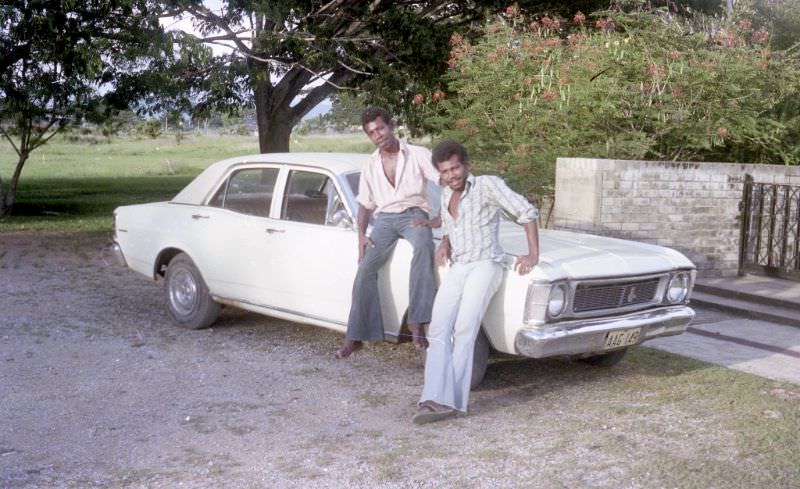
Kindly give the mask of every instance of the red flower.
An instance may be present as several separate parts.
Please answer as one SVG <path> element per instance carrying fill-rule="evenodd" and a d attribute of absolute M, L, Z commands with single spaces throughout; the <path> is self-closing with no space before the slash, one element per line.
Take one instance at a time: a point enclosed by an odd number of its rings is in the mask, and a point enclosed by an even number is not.
<path fill-rule="evenodd" d="M 415 106 L 421 105 L 424 101 L 424 96 L 421 94 L 417 94 L 413 97 L 412 104 Z"/>
<path fill-rule="evenodd" d="M 574 15 L 572 23 L 580 26 L 584 24 L 586 17 L 582 12 L 579 11 Z"/>
<path fill-rule="evenodd" d="M 603 19 L 598 19 L 595 24 L 595 26 L 598 30 L 607 31 L 612 31 L 615 27 L 613 21 L 610 17 Z"/>
<path fill-rule="evenodd" d="M 763 29 L 753 32 L 752 39 L 753 43 L 758 44 L 767 44 L 769 40 L 769 32 Z"/>

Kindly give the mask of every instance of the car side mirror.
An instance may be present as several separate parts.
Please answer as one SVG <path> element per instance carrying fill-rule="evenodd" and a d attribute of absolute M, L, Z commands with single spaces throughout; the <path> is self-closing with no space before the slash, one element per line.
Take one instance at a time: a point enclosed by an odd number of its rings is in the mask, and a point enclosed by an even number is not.
<path fill-rule="evenodd" d="M 340 209 L 333 213 L 329 220 L 329 222 L 332 226 L 353 229 L 354 225 L 352 220 L 348 213 L 344 209 Z"/>

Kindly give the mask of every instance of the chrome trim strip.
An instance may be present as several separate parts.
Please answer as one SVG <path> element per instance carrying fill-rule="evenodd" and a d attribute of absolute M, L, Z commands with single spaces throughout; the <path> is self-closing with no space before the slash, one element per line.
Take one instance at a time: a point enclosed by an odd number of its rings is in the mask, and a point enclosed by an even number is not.
<path fill-rule="evenodd" d="M 252 307 L 257 307 L 263 309 L 270 310 L 285 314 L 289 314 L 300 317 L 342 326 L 347 326 L 346 322 L 335 321 L 330 319 L 298 312 L 293 310 L 259 304 L 243 300 L 227 298 L 212 294 L 212 298 L 216 301 L 222 303 L 236 307 L 239 304 L 245 304 Z"/>

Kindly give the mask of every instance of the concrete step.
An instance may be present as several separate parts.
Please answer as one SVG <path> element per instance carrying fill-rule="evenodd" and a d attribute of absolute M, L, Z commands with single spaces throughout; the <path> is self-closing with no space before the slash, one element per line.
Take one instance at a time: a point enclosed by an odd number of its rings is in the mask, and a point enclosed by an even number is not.
<path fill-rule="evenodd" d="M 776 307 L 797 310 L 800 314 L 800 298 L 794 300 L 790 300 L 773 295 L 769 295 L 769 291 L 759 291 L 757 294 L 749 289 L 731 287 L 730 284 L 735 284 L 737 279 L 732 279 L 732 281 L 719 286 L 712 283 L 704 282 L 698 280 L 695 284 L 693 295 L 699 293 L 750 302 L 762 304 Z M 795 286 L 795 283 L 787 283 L 791 286 Z M 782 281 L 776 281 L 777 284 Z"/>
<path fill-rule="evenodd" d="M 777 304 L 785 301 L 775 301 L 767 302 L 765 297 L 758 296 L 754 299 L 746 294 L 739 294 L 745 298 L 713 294 L 701 291 L 696 288 L 693 292 L 691 298 L 692 303 L 723 310 L 749 318 L 770 321 L 777 323 L 800 327 L 800 309 L 794 303 L 789 303 L 790 307 Z"/>

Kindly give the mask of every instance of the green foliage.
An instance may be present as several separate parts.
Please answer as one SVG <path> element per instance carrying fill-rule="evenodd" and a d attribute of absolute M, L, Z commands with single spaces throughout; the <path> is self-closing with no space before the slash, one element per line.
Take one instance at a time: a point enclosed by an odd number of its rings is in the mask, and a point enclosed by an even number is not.
<path fill-rule="evenodd" d="M 736 10 L 738 15 L 751 19 L 754 27 L 766 29 L 770 34 L 770 46 L 775 49 L 787 49 L 800 43 L 800 2 L 796 0 L 741 0 L 736 3 Z"/>
<path fill-rule="evenodd" d="M 161 124 L 158 120 L 152 119 L 141 123 L 140 128 L 141 133 L 148 136 L 152 139 L 156 139 L 160 136 L 162 131 Z"/>
<path fill-rule="evenodd" d="M 0 218 L 9 213 L 13 205 L 19 179 L 24 165 L 33 151 L 44 144 L 59 131 L 86 121 L 100 124 L 116 111 L 124 108 L 142 92 L 141 85 L 132 81 L 151 68 L 147 60 L 160 58 L 169 43 L 152 12 L 150 0 L 111 0 L 99 2 L 8 0 L 0 8 L 0 135 L 13 146 L 17 155 L 17 163 L 6 186 L 0 179 Z M 105 131 L 108 136 L 114 132 L 109 126 Z"/>
<path fill-rule="evenodd" d="M 613 13 L 587 18 L 581 14 L 569 21 L 547 17 L 532 21 L 516 14 L 488 23 L 486 37 L 474 44 L 458 36 L 453 36 L 448 90 L 458 96 L 423 101 L 417 108 L 421 116 L 428 116 L 444 135 L 464 141 L 478 170 L 503 174 L 515 186 L 531 196 L 549 191 L 554 179 L 554 164 L 557 156 L 639 159 L 752 162 L 800 164 L 800 149 L 797 144 L 800 121 L 800 74 L 795 63 L 787 62 L 788 53 L 771 51 L 766 44 L 769 35 L 745 22 L 725 26 L 711 35 L 696 31 L 691 25 L 654 12 Z"/>

